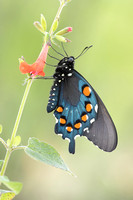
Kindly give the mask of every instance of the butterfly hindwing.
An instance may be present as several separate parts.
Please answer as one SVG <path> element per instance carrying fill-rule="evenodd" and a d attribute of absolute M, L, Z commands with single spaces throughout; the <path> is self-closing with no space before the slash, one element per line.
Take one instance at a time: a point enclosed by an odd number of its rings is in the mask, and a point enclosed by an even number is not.
<path fill-rule="evenodd" d="M 98 112 L 97 117 L 95 121 L 91 126 L 91 128 L 87 127 L 86 128 L 83 132 L 83 136 L 85 136 L 96 145 L 101 149 L 105 151 L 110 152 L 114 150 L 116 148 L 117 144 L 117 132 L 114 124 L 105 106 L 99 96 L 96 92 L 91 86 L 93 92 L 97 100 L 97 106 L 94 108 L 99 111 Z M 85 80 L 83 76 L 77 72 L 77 75 L 83 80 Z"/>
<path fill-rule="evenodd" d="M 90 128 L 91 124 L 95 121 L 97 114 L 95 108 L 97 104 L 97 101 L 91 87 L 88 82 L 84 79 L 81 78 L 78 73 L 77 73 L 74 69 L 73 74 L 71 77 L 67 78 L 61 83 L 60 92 L 59 98 L 56 110 L 55 110 L 54 114 L 57 120 L 57 122 L 55 126 L 55 132 L 58 134 L 62 134 L 62 138 L 66 140 L 66 138 L 70 140 L 69 149 L 70 153 L 74 153 L 75 151 L 75 137 L 78 136 L 82 136 L 83 132 L 86 128 L 86 127 Z"/>
<path fill-rule="evenodd" d="M 116 148 L 117 144 L 117 138 L 116 129 L 112 120 L 107 110 L 102 101 L 95 91 L 94 90 L 97 99 L 99 108 L 98 111 L 97 120 L 92 125 L 91 129 L 89 130 L 84 131 L 83 135 L 85 136 L 96 145 L 101 149 L 105 151 L 110 152 L 114 150 Z"/>

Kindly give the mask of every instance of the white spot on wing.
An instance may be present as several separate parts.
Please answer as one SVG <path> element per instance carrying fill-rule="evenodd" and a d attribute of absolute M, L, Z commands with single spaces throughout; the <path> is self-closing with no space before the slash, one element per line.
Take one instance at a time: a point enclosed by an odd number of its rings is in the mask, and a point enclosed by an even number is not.
<path fill-rule="evenodd" d="M 73 138 L 75 139 L 81 136 L 79 135 L 77 135 Z"/>
<path fill-rule="evenodd" d="M 98 111 L 98 104 L 96 104 L 95 109 L 96 114 Z"/>
<path fill-rule="evenodd" d="M 67 74 L 67 76 L 72 76 L 72 73 L 68 73 L 70 74 Z"/>
<path fill-rule="evenodd" d="M 87 126 L 86 129 L 85 127 L 83 131 L 87 131 L 88 134 L 89 132 L 89 130 Z"/>
<path fill-rule="evenodd" d="M 93 117 L 90 121 L 91 125 L 95 120 Z"/>
<path fill-rule="evenodd" d="M 69 138 L 65 138 L 66 141 L 67 139 L 70 143 L 70 139 Z"/>
<path fill-rule="evenodd" d="M 53 113 L 54 118 L 55 117 L 56 123 L 57 125 L 58 122 L 58 120 Z"/>
<path fill-rule="evenodd" d="M 88 130 L 88 126 L 86 129 L 85 127 L 83 131 L 87 131 Z"/>

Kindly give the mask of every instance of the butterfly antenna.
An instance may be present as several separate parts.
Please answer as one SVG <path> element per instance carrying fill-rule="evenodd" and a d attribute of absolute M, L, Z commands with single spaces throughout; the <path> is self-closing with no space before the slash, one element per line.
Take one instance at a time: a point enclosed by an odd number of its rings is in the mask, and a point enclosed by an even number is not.
<path fill-rule="evenodd" d="M 59 61 L 61 60 L 57 58 L 52 56 L 48 53 L 48 56 Z"/>
<path fill-rule="evenodd" d="M 54 67 L 57 67 L 57 65 L 47 64 L 49 63 L 45 62 L 46 65 Z"/>
<path fill-rule="evenodd" d="M 53 46 L 50 47 L 58 54 L 64 57 L 66 57 L 64 55 L 60 53 L 55 49 L 54 50 Z"/>
<path fill-rule="evenodd" d="M 63 50 L 67 57 L 68 57 L 68 55 L 66 51 L 62 42 L 61 43 Z"/>
<path fill-rule="evenodd" d="M 86 47 L 84 48 L 80 55 L 75 58 L 75 60 L 86 53 L 88 50 L 89 49 L 94 45 L 90 45 L 92 46 Z"/>

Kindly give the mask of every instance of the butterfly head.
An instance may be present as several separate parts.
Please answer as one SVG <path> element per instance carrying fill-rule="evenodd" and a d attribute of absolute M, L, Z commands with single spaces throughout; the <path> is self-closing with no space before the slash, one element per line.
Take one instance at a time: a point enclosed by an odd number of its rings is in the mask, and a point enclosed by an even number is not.
<path fill-rule="evenodd" d="M 69 68 L 73 68 L 74 66 L 74 60 L 75 60 L 73 56 L 69 56 L 71 57 L 65 57 L 61 60 L 60 61 L 58 64 L 58 67 L 62 67 L 63 69 L 64 66 L 68 66 Z"/>
<path fill-rule="evenodd" d="M 55 71 L 54 78 L 56 78 L 60 80 L 64 80 L 64 78 L 68 76 L 72 76 L 72 73 L 74 68 L 74 64 L 75 58 L 72 56 L 68 57 L 65 57 L 61 60 L 60 61 L 57 66 L 56 70 Z"/>

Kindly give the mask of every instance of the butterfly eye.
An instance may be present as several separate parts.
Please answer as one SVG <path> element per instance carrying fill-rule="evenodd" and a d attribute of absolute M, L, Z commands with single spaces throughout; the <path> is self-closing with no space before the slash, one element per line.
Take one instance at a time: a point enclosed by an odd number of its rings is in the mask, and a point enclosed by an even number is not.
<path fill-rule="evenodd" d="M 74 58 L 73 57 L 69 57 L 68 60 L 68 62 L 72 63 L 73 61 L 74 63 Z"/>

